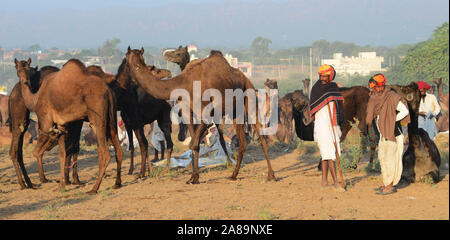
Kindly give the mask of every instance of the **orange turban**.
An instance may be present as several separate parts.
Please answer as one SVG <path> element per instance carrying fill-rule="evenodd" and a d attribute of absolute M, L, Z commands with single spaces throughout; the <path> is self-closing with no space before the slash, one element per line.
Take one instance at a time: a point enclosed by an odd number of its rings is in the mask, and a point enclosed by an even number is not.
<path fill-rule="evenodd" d="M 327 64 L 324 64 L 319 67 L 318 75 L 326 75 L 330 76 L 330 80 L 334 80 L 336 74 L 335 70 L 332 66 Z"/>
<path fill-rule="evenodd" d="M 428 90 L 432 87 L 430 85 L 423 81 L 419 81 L 417 82 L 419 89 L 423 89 Z"/>
<path fill-rule="evenodd" d="M 384 86 L 386 82 L 386 79 L 384 75 L 379 73 L 379 74 L 374 75 L 369 81 L 369 86 L 371 89 L 376 86 Z"/>

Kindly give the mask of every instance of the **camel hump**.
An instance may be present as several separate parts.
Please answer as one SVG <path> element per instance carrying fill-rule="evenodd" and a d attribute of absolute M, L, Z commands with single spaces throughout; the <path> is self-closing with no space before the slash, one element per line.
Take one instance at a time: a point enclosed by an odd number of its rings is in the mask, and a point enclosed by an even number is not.
<path fill-rule="evenodd" d="M 215 56 L 215 55 L 223 57 L 223 55 L 221 51 L 215 50 L 211 50 L 210 55 L 211 56 Z"/>
<path fill-rule="evenodd" d="M 86 73 L 87 72 L 86 67 L 80 60 L 76 59 L 70 59 L 65 63 L 61 69 L 62 72 L 69 71 L 80 71 L 84 73 Z"/>

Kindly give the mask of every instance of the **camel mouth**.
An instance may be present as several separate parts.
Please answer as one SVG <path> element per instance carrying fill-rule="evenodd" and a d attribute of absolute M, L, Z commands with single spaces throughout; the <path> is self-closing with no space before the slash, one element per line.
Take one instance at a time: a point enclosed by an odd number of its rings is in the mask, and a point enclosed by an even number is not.
<path fill-rule="evenodd" d="M 169 53 L 171 53 L 175 51 L 175 49 L 168 49 L 164 50 L 162 54 L 164 59 L 164 60 L 168 61 L 173 57 L 166 55 Z"/>

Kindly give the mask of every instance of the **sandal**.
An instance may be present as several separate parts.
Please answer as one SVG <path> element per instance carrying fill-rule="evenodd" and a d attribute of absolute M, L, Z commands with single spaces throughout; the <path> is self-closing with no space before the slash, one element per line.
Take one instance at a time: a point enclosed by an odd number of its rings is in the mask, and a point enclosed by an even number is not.
<path fill-rule="evenodd" d="M 397 192 L 397 191 L 394 187 L 391 191 L 387 192 L 379 191 L 375 193 L 378 195 L 387 195 L 392 194 Z"/>

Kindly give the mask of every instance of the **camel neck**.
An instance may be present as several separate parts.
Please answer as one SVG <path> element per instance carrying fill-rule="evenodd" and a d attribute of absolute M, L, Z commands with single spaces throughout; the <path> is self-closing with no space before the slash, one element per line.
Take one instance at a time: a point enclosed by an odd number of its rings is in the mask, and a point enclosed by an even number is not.
<path fill-rule="evenodd" d="M 178 89 L 184 89 L 188 90 L 193 88 L 190 83 L 182 74 L 177 76 L 177 77 L 165 80 L 161 80 L 156 78 L 147 67 L 140 64 L 133 67 L 130 67 L 131 75 L 138 83 L 141 87 L 154 97 L 158 99 L 170 100 L 170 96 L 172 91 Z"/>
<path fill-rule="evenodd" d="M 35 110 L 38 97 L 39 91 L 34 94 L 32 93 L 30 88 L 28 84 L 22 83 L 21 84 L 21 93 L 24 100 L 24 102 L 26 106 L 29 111 L 33 112 L 37 111 Z"/>

